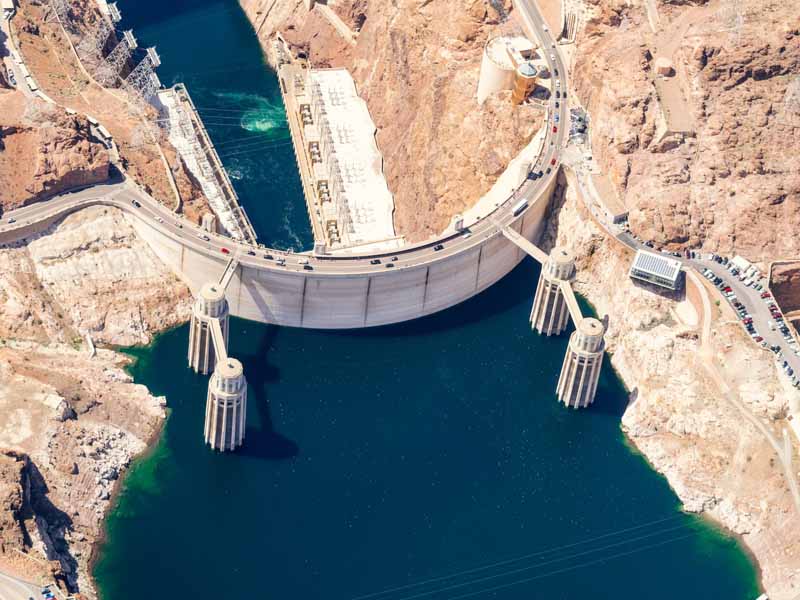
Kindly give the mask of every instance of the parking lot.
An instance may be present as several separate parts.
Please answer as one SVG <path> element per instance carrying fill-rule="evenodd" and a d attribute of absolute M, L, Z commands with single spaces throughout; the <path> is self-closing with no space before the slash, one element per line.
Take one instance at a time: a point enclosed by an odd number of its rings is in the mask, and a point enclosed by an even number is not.
<path fill-rule="evenodd" d="M 779 366 L 795 387 L 800 388 L 800 347 L 792 335 L 791 326 L 784 318 L 766 287 L 766 279 L 762 277 L 755 279 L 748 278 L 726 258 L 715 255 L 703 254 L 687 261 L 697 268 L 701 273 L 715 285 L 737 315 L 741 323 L 755 343 L 774 353 Z"/>
<path fill-rule="evenodd" d="M 734 265 L 728 257 L 691 251 L 684 254 L 673 252 L 665 252 L 683 263 L 684 268 L 691 268 L 697 271 L 719 290 L 720 302 L 727 302 L 737 316 L 742 326 L 756 344 L 773 353 L 778 367 L 792 385 L 800 390 L 800 346 L 797 341 L 797 337 L 792 335 L 792 325 L 786 322 L 771 295 L 762 297 L 768 291 L 766 278 L 754 269 L 744 273 Z M 629 247 L 656 252 L 662 252 L 650 242 L 644 241 L 622 227 L 614 226 L 620 232 L 615 236 Z"/>

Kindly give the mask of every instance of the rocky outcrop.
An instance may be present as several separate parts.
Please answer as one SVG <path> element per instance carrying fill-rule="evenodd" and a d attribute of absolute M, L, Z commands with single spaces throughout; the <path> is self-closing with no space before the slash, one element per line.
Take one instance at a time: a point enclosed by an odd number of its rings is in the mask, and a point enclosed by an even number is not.
<path fill-rule="evenodd" d="M 792 262 L 778 262 L 773 265 L 771 273 L 770 288 L 778 304 L 782 310 L 800 332 L 800 261 Z"/>
<path fill-rule="evenodd" d="M 457 6 L 450 0 L 435 0 L 423 3 L 355 0 L 332 3 L 332 8 L 359 34 L 355 46 L 342 39 L 317 10 L 307 13 L 302 2 L 276 3 L 269 0 L 240 0 L 264 44 L 278 30 L 316 65 L 348 66 L 377 126 L 377 140 L 385 160 L 384 171 L 395 200 L 395 229 L 413 242 L 444 230 L 453 215 L 472 206 L 491 186 L 510 161 L 527 143 L 542 124 L 543 112 L 534 106 L 512 107 L 508 93 L 501 93 L 479 107 L 475 98 L 483 47 L 489 38 L 501 32 L 519 31 L 513 19 L 508 19 L 512 3 L 472 0 Z"/>
<path fill-rule="evenodd" d="M 84 336 L 89 333 L 97 343 L 128 345 L 148 342 L 154 333 L 184 320 L 189 313 L 190 293 L 135 234 L 123 213 L 114 208 L 94 207 L 70 215 L 46 233 L 24 244 L 0 250 L 0 446 L 13 453 L 0 454 L 0 496 L 4 517 L 0 521 L 0 568 L 32 578 L 56 579 L 68 591 L 92 592 L 89 564 L 94 544 L 101 536 L 103 518 L 121 476 L 132 461 L 159 432 L 165 416 L 163 399 L 154 397 L 123 370 L 130 359 L 100 346 L 92 356 Z"/>
<path fill-rule="evenodd" d="M 29 482 L 25 469 L 28 458 L 13 451 L 0 452 L 0 553 L 10 552 L 17 548 L 24 548 L 28 542 L 28 536 L 23 522 L 30 503 L 29 494 Z"/>
<path fill-rule="evenodd" d="M 593 117 L 591 134 L 594 156 L 616 184 L 620 196 L 628 206 L 632 231 L 670 249 L 702 247 L 727 254 L 740 253 L 755 261 L 800 254 L 800 176 L 798 169 L 800 109 L 800 5 L 787 2 L 767 12 L 757 0 L 744 0 L 728 7 L 708 6 L 659 5 L 661 29 L 653 35 L 642 4 L 634 5 L 614 0 L 593 0 L 593 15 L 579 38 L 572 78 L 578 96 Z M 670 88 L 657 88 L 652 64 L 655 56 L 670 58 L 678 71 Z M 689 130 L 670 131 L 675 121 L 691 121 Z M 676 112 L 691 118 L 676 120 Z"/>
<path fill-rule="evenodd" d="M 67 106 L 81 113 L 91 115 L 104 125 L 111 134 L 117 146 L 121 168 L 146 191 L 159 201 L 170 207 L 178 207 L 178 194 L 181 200 L 181 207 L 188 218 L 198 223 L 202 214 L 210 209 L 201 188 L 181 162 L 162 129 L 152 123 L 159 117 L 154 108 L 131 97 L 122 89 L 109 91 L 87 77 L 86 68 L 93 70 L 90 63 L 83 68 L 74 55 L 69 39 L 58 21 L 48 18 L 48 4 L 33 0 L 19 0 L 17 13 L 10 25 L 15 29 L 21 55 L 40 88 L 59 105 Z M 98 3 L 93 0 L 70 0 L 68 14 L 64 24 L 75 45 L 79 43 L 83 32 L 93 28 L 100 16 Z M 0 180 L 5 180 L 5 174 L 0 169 Z"/>
<path fill-rule="evenodd" d="M 48 233 L 23 246 L 0 252 L 0 263 L 3 276 L 0 280 L 0 338 L 18 338 L 55 340 L 67 343 L 88 333 L 99 343 L 128 345 L 149 343 L 154 333 L 181 322 L 188 317 L 191 298 L 189 291 L 160 261 L 145 243 L 137 238 L 131 225 L 121 211 L 104 207 L 93 207 L 68 216 Z"/>
<path fill-rule="evenodd" d="M 70 188 L 102 182 L 108 179 L 110 162 L 109 153 L 105 147 L 91 132 L 90 123 L 85 117 L 69 114 L 64 110 L 38 99 L 25 99 L 20 91 L 0 96 L 0 180 L 3 184 L 0 188 L 0 209 L 11 209 L 46 198 Z"/>
<path fill-rule="evenodd" d="M 16 562 L 18 572 L 56 578 L 69 591 L 92 591 L 92 586 L 88 570 L 93 544 L 102 535 L 102 521 L 120 476 L 158 431 L 165 416 L 161 400 L 150 395 L 143 386 L 133 384 L 131 378 L 120 368 L 128 361 L 114 352 L 102 349 L 92 358 L 83 347 L 56 343 L 45 346 L 35 342 L 11 341 L 0 343 L 0 447 L 12 448 L 16 462 L 0 457 L 0 499 L 8 510 L 0 527 L 2 547 L 0 563 Z M 44 561 L 50 566 L 44 573 L 36 568 Z M 63 405 L 71 408 L 68 418 L 64 416 Z M 32 557 L 18 564 L 25 555 Z"/>

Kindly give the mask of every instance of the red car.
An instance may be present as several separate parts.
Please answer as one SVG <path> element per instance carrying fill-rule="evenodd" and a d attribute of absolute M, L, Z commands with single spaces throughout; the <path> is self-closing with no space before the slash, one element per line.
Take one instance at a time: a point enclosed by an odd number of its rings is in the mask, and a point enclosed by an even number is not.
<path fill-rule="evenodd" d="M 551 158 L 551 162 L 550 164 L 554 166 L 556 165 L 556 160 L 554 157 L 552 160 Z"/>
<path fill-rule="evenodd" d="M 763 337 L 759 336 L 756 336 L 754 339 L 754 341 L 760 343 L 762 340 L 763 342 Z"/>
<path fill-rule="evenodd" d="M 761 294 L 761 298 L 764 299 L 770 298 L 771 296 L 770 292 L 766 291 Z"/>
<path fill-rule="evenodd" d="M 221 251 L 224 254 L 230 254 L 230 252 L 227 248 L 223 247 L 222 246 Z"/>
<path fill-rule="evenodd" d="M 553 133 L 556 133 L 558 129 L 557 130 L 557 126 L 553 126 Z"/>

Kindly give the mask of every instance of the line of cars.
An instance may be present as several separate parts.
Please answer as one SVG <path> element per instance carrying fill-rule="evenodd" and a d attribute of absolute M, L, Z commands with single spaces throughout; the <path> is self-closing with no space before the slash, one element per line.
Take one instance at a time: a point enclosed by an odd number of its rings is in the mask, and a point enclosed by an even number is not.
<path fill-rule="evenodd" d="M 795 373 L 794 370 L 784 358 L 782 349 L 778 344 L 769 345 L 756 329 L 753 320 L 746 307 L 737 297 L 726 281 L 708 268 L 704 268 L 702 272 L 705 277 L 715 285 L 726 298 L 738 315 L 740 320 L 750 336 L 764 348 L 769 348 L 776 356 L 776 361 L 784 371 L 794 387 L 800 388 L 800 373 Z M 771 330 L 780 332 L 788 346 L 796 355 L 800 357 L 800 348 L 789 330 L 779 309 L 768 290 L 762 290 L 759 298 L 765 302 L 772 318 L 768 323 Z M 754 288 L 757 284 L 761 288 L 760 284 L 751 283 Z"/>
<path fill-rule="evenodd" d="M 752 338 L 763 347 L 768 346 L 764 340 L 763 336 L 759 335 L 753 323 L 753 318 L 748 312 L 746 306 L 738 299 L 733 290 L 722 277 L 717 276 L 714 272 L 705 267 L 702 272 L 704 276 L 716 286 L 731 305 L 737 313 L 743 325 Z"/>
<path fill-rule="evenodd" d="M 758 291 L 763 291 L 767 282 L 761 283 L 763 278 L 759 270 L 752 264 L 743 271 L 726 257 L 715 254 L 709 255 L 710 260 L 722 265 L 730 272 L 732 276 L 737 278 L 744 283 L 746 287 L 751 287 Z"/>

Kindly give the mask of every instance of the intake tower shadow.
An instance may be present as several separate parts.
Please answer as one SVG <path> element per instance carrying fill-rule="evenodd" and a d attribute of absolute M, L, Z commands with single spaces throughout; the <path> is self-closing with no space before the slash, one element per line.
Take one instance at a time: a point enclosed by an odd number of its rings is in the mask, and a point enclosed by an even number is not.
<path fill-rule="evenodd" d="M 268 362 L 269 351 L 278 332 L 278 326 L 268 326 L 266 333 L 262 336 L 255 353 L 240 357 L 248 383 L 248 402 L 253 404 L 258 413 L 260 425 L 248 423 L 246 427 L 244 444 L 237 452 L 242 455 L 271 460 L 282 460 L 295 457 L 300 451 L 296 443 L 275 431 L 270 412 L 267 390 L 267 385 L 280 381 L 280 371 Z"/>

